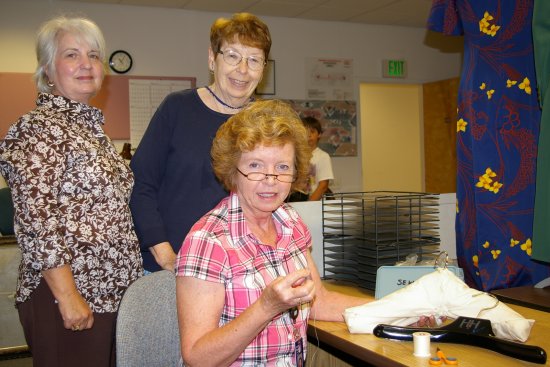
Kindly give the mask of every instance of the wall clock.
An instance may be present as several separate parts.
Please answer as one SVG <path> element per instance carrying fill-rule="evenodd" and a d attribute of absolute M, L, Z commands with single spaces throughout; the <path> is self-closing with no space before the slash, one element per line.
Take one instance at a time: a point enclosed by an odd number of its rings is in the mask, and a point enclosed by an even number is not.
<path fill-rule="evenodd" d="M 117 73 L 122 74 L 128 72 L 131 68 L 133 64 L 133 60 L 130 54 L 123 50 L 115 50 L 111 55 L 109 59 L 109 65 L 112 70 Z"/>

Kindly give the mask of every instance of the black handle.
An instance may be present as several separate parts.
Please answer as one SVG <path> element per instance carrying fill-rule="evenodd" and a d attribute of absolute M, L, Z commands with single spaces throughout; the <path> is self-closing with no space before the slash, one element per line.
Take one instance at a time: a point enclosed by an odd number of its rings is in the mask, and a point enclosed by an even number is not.
<path fill-rule="evenodd" d="M 535 363 L 542 364 L 546 364 L 547 356 L 545 350 L 536 346 L 528 345 L 500 339 L 494 337 L 462 333 L 454 331 L 436 329 L 401 327 L 381 324 L 374 327 L 373 334 L 378 337 L 383 338 L 412 341 L 414 332 L 429 332 L 431 335 L 430 340 L 439 342 L 443 342 L 470 345 L 481 347 L 487 349 L 515 358 Z"/>
<path fill-rule="evenodd" d="M 547 360 L 547 356 L 545 350 L 537 346 L 527 345 L 505 340 L 499 339 L 498 338 L 474 335 L 472 339 L 468 340 L 472 336 L 464 335 L 465 339 L 469 341 L 468 344 L 477 346 L 495 351 L 508 356 L 523 360 L 540 364 L 545 364 Z"/>

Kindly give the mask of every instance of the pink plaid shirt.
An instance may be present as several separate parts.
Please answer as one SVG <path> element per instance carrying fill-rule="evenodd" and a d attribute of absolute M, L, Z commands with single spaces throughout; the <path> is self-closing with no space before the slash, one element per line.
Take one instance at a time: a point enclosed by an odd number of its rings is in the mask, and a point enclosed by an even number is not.
<path fill-rule="evenodd" d="M 184 241 L 177 258 L 176 270 L 177 276 L 188 276 L 212 282 L 219 282 L 225 285 L 226 293 L 226 301 L 219 324 L 221 326 L 228 323 L 235 318 L 259 298 L 265 287 L 276 278 L 307 266 L 305 253 L 311 245 L 311 236 L 307 227 L 292 207 L 285 203 L 272 214 L 278 234 L 277 249 L 260 243 L 247 226 L 236 194 L 232 193 L 194 225 Z M 232 366 L 294 366 L 294 339 L 292 335 L 294 326 L 288 311 L 275 317 L 242 353 Z M 307 343 L 306 331 L 310 308 L 310 304 L 303 304 L 295 324 L 303 338 L 304 356 Z"/>

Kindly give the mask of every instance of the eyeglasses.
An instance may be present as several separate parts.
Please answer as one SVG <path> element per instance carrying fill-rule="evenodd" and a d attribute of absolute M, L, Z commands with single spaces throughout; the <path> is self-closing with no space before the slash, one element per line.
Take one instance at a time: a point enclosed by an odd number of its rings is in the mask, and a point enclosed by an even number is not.
<path fill-rule="evenodd" d="M 223 58 L 226 63 L 230 65 L 235 66 L 239 65 L 243 59 L 243 57 L 240 53 L 232 49 L 228 49 L 224 51 L 218 49 L 218 53 L 222 54 Z M 255 56 L 248 56 L 246 59 L 248 67 L 252 70 L 257 71 L 261 70 L 265 66 L 266 62 L 263 57 Z"/>
<path fill-rule="evenodd" d="M 296 177 L 294 175 L 290 174 L 268 174 L 260 172 L 251 172 L 247 174 L 244 173 L 237 168 L 237 171 L 240 173 L 249 180 L 254 181 L 261 181 L 266 180 L 270 177 L 272 177 L 277 180 L 284 183 L 292 183 L 296 181 Z"/>

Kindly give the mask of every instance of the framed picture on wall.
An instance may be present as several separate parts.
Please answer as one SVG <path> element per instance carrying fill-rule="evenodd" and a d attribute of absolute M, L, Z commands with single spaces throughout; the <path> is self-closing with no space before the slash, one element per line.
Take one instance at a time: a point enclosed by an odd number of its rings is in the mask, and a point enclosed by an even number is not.
<path fill-rule="evenodd" d="M 357 127 L 357 122 L 356 105 L 355 101 L 335 100 L 331 101 L 323 100 L 286 100 L 296 111 L 300 117 L 312 116 L 318 119 L 321 123 L 323 130 L 318 146 L 331 156 L 357 156 L 357 145 L 356 141 Z"/>
<path fill-rule="evenodd" d="M 268 60 L 264 70 L 264 74 L 261 81 L 258 85 L 256 89 L 256 94 L 261 95 L 276 95 L 275 72 L 275 60 Z"/>

